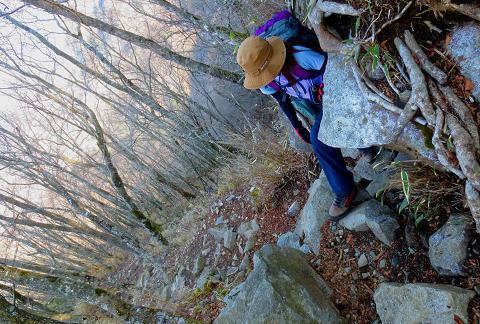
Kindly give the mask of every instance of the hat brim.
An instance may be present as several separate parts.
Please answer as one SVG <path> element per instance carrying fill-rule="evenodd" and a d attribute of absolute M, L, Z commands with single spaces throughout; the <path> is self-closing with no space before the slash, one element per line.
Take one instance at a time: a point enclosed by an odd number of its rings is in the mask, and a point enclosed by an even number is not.
<path fill-rule="evenodd" d="M 251 90 L 260 88 L 268 84 L 275 79 L 275 78 L 280 72 L 285 62 L 286 56 L 286 49 L 285 45 L 283 41 L 280 37 L 272 37 L 265 40 L 272 46 L 273 52 L 271 60 L 263 71 L 259 73 L 254 75 L 250 73 L 246 72 L 245 74 L 244 87 Z"/>

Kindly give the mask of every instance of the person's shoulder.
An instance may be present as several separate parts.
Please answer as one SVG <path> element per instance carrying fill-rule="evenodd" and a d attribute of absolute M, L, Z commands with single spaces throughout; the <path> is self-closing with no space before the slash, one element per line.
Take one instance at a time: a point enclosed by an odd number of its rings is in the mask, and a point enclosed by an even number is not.
<path fill-rule="evenodd" d="M 293 48 L 295 51 L 293 54 L 298 64 L 303 68 L 308 70 L 315 69 L 320 69 L 324 63 L 326 58 L 324 54 L 303 46 L 299 45 L 294 45 Z"/>

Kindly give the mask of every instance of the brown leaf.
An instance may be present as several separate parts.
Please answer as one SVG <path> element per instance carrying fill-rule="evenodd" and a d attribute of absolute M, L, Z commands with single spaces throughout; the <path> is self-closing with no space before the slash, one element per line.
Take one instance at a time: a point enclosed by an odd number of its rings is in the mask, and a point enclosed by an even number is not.
<path fill-rule="evenodd" d="M 465 79 L 464 82 L 464 90 L 467 91 L 472 91 L 474 87 L 474 85 L 472 81 L 468 79 Z"/>
<path fill-rule="evenodd" d="M 454 314 L 454 320 L 455 324 L 465 324 L 464 322 L 458 315 Z"/>
<path fill-rule="evenodd" d="M 350 232 L 347 236 L 346 241 L 352 248 L 354 246 L 353 237 L 353 236 Z"/>
<path fill-rule="evenodd" d="M 445 49 L 447 48 L 452 39 L 451 34 L 449 33 L 447 33 L 445 39 Z"/>

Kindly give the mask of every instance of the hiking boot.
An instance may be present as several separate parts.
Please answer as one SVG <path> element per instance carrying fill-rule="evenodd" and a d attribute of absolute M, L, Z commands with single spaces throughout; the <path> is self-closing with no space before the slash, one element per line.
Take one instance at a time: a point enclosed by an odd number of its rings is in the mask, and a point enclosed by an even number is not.
<path fill-rule="evenodd" d="M 350 194 L 346 196 L 336 195 L 334 201 L 331 206 L 329 210 L 330 219 L 334 221 L 342 218 L 348 210 L 352 207 L 352 203 L 357 193 L 357 191 L 355 187 L 354 187 Z"/>

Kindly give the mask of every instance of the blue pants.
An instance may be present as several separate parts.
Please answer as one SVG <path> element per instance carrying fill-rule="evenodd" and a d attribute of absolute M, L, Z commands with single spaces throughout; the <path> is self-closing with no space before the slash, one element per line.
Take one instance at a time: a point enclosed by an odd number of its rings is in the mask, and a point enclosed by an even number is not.
<path fill-rule="evenodd" d="M 340 149 L 331 147 L 318 140 L 318 134 L 323 114 L 320 104 L 320 108 L 313 126 L 310 131 L 310 139 L 313 149 L 320 164 L 334 193 L 338 195 L 346 196 L 352 191 L 354 186 L 353 175 L 346 167 L 346 165 Z"/>

